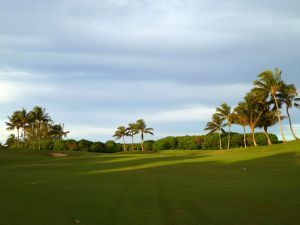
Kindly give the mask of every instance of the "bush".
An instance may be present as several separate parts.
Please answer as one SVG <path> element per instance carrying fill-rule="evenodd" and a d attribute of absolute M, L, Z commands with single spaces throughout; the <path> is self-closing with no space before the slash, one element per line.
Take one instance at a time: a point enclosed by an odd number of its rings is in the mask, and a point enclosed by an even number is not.
<path fill-rule="evenodd" d="M 121 151 L 121 145 L 114 142 L 115 141 L 109 140 L 111 141 L 107 141 L 105 144 L 105 152 L 108 153 L 112 153 Z"/>
<path fill-rule="evenodd" d="M 177 147 L 177 139 L 178 138 L 174 137 L 168 136 L 170 137 L 163 138 L 156 141 L 153 145 L 153 150 L 157 151 L 161 150 L 176 149 Z"/>
<path fill-rule="evenodd" d="M 152 151 L 153 149 L 153 144 L 156 142 L 152 140 L 147 140 L 149 141 L 145 141 L 144 144 L 144 149 L 147 151 Z"/>
<path fill-rule="evenodd" d="M 209 134 L 205 136 L 202 148 L 208 150 L 218 150 L 220 148 L 219 145 L 219 135 L 217 134 Z M 222 141 L 222 146 L 224 146 L 224 144 Z"/>
<path fill-rule="evenodd" d="M 44 140 L 46 141 L 42 141 L 40 142 L 41 150 L 53 150 L 53 142 L 50 140 Z"/>
<path fill-rule="evenodd" d="M 197 150 L 202 148 L 203 138 L 202 136 L 183 136 L 181 137 L 177 137 L 178 143 L 177 149 L 186 150 Z"/>
<path fill-rule="evenodd" d="M 243 134 L 235 133 L 231 133 L 230 142 L 230 148 L 239 148 L 244 146 L 244 136 Z M 222 135 L 222 146 L 227 149 L 228 139 L 228 133 L 226 133 Z"/>
<path fill-rule="evenodd" d="M 78 151 L 79 149 L 77 141 L 72 139 L 67 140 L 65 142 L 65 146 L 66 150 Z"/>
<path fill-rule="evenodd" d="M 268 145 L 268 143 L 266 135 L 263 133 L 256 133 L 255 136 L 257 144 L 261 146 L 264 145 Z M 273 134 L 269 134 L 270 139 L 273 144 L 279 143 L 278 142 L 277 136 Z"/>
<path fill-rule="evenodd" d="M 66 150 L 66 148 L 65 141 L 63 140 L 54 140 L 52 141 L 53 143 L 53 150 L 56 151 L 61 151 Z"/>
<path fill-rule="evenodd" d="M 80 151 L 90 151 L 90 148 L 93 143 L 93 142 L 83 139 L 78 142 L 78 146 Z"/>
<path fill-rule="evenodd" d="M 101 142 L 95 142 L 93 143 L 92 143 L 89 149 L 90 152 L 105 152 L 105 144 Z"/>

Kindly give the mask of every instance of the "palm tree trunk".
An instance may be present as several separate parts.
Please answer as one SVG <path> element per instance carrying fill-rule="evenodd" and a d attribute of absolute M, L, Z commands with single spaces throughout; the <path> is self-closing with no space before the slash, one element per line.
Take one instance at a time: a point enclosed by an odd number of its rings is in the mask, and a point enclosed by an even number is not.
<path fill-rule="evenodd" d="M 277 99 L 276 98 L 275 94 L 273 94 L 273 99 L 274 97 L 277 113 L 278 119 L 280 128 L 281 136 L 282 134 L 283 143 L 286 143 L 285 135 L 284 134 L 282 125 L 281 116 L 281 115 Z"/>
<path fill-rule="evenodd" d="M 134 139 L 132 134 L 131 138 L 132 136 L 132 141 L 131 148 L 133 152 L 134 150 Z"/>
<path fill-rule="evenodd" d="M 19 132 L 19 128 L 17 128 L 17 143 L 18 141 L 17 146 L 19 150 L 20 144 L 20 137 L 18 136 L 20 136 Z"/>
<path fill-rule="evenodd" d="M 219 131 L 219 144 L 220 150 L 222 150 L 222 146 L 221 133 Z"/>
<path fill-rule="evenodd" d="M 142 132 L 141 135 L 141 143 L 142 151 L 144 151 L 144 146 L 143 144 L 144 140 L 144 136 Z"/>
<path fill-rule="evenodd" d="M 291 132 L 293 136 L 296 140 L 299 139 L 296 135 L 292 126 L 291 118 L 289 113 L 289 109 L 287 105 L 286 107 L 286 111 L 288 116 L 290 129 L 291 129 Z"/>
<path fill-rule="evenodd" d="M 125 141 L 124 134 L 123 137 L 123 151 L 126 151 Z"/>
<path fill-rule="evenodd" d="M 264 127 L 264 132 L 266 136 L 268 143 L 268 145 L 272 145 L 272 143 L 270 139 L 269 135 L 267 131 L 267 127 Z"/>
<path fill-rule="evenodd" d="M 26 135 L 26 131 L 24 126 L 23 129 L 23 139 L 25 145 Z"/>
<path fill-rule="evenodd" d="M 251 127 L 252 138 L 253 140 L 253 144 L 256 148 L 257 144 L 255 136 L 254 129 L 255 128 Z"/>
<path fill-rule="evenodd" d="M 245 148 L 247 148 L 246 137 L 246 128 L 247 127 L 243 126 L 244 132 L 244 144 Z"/>
<path fill-rule="evenodd" d="M 227 149 L 230 149 L 230 145 L 231 139 L 230 141 L 231 137 L 231 129 L 230 131 L 231 126 L 229 123 L 228 128 L 228 144 Z"/>

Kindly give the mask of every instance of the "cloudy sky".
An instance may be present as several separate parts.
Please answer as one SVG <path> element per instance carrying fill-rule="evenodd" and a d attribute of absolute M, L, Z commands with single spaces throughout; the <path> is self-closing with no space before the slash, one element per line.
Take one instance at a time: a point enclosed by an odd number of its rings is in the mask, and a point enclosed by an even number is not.
<path fill-rule="evenodd" d="M 119 125 L 124 125 L 143 117 L 149 126 L 154 127 L 157 139 L 167 135 L 201 134 L 215 107 L 223 102 L 227 102 L 234 107 L 251 87 L 252 82 L 260 72 L 277 67 L 283 69 L 283 79 L 300 87 L 300 16 L 299 12 L 300 4 L 299 0 L 229 0 L 225 1 L 215 0 L 45 0 L 0 0 L 0 142 L 7 138 L 4 121 L 13 111 L 24 107 L 30 110 L 34 105 L 44 106 L 56 122 L 65 124 L 66 129 L 71 131 L 69 138 L 85 138 L 104 141 L 111 138 L 115 128 Z M 300 135 L 300 110 L 293 110 L 292 114 L 295 125 Z M 278 129 L 275 127 L 271 130 L 276 133 Z"/>

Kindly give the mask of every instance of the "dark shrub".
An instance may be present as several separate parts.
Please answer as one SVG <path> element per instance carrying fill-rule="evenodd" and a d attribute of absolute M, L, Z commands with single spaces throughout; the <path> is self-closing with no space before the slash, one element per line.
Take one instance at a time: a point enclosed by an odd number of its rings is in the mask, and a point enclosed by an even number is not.
<path fill-rule="evenodd" d="M 110 153 L 118 152 L 122 150 L 120 149 L 122 149 L 120 144 L 115 143 L 114 141 L 110 140 L 111 141 L 107 141 L 105 144 L 105 152 Z"/>
<path fill-rule="evenodd" d="M 65 141 L 63 140 L 54 140 L 52 141 L 53 143 L 53 150 L 56 151 L 61 151 L 66 150 L 66 148 Z"/>
<path fill-rule="evenodd" d="M 202 148 L 202 138 L 199 136 L 183 136 L 181 137 L 177 137 L 178 143 L 177 149 L 186 150 L 197 150 Z"/>
<path fill-rule="evenodd" d="M 41 150 L 53 150 L 53 142 L 49 140 L 44 140 L 46 141 L 42 141 L 40 142 L 41 148 Z"/>
<path fill-rule="evenodd" d="M 144 149 L 147 151 L 152 151 L 153 149 L 153 144 L 156 143 L 152 140 L 147 140 L 149 141 L 145 141 L 144 144 Z"/>
<path fill-rule="evenodd" d="M 65 146 L 66 150 L 78 151 L 79 149 L 77 141 L 72 139 L 67 140 L 65 142 Z"/>
<path fill-rule="evenodd" d="M 101 142 L 93 142 L 90 147 L 89 150 L 91 152 L 105 152 L 105 144 Z"/>
<path fill-rule="evenodd" d="M 207 136 L 206 134 L 203 144 L 203 149 L 210 150 L 218 150 L 219 148 L 219 135 L 217 134 L 208 134 Z M 222 141 L 222 146 L 224 146 L 224 144 Z"/>
<path fill-rule="evenodd" d="M 78 146 L 80 151 L 90 151 L 90 148 L 93 143 L 92 141 L 88 141 L 88 140 L 83 139 L 78 142 Z"/>

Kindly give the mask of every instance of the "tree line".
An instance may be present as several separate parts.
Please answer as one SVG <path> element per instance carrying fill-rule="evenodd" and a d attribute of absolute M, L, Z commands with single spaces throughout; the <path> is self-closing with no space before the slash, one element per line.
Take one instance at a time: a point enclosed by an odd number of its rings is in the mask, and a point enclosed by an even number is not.
<path fill-rule="evenodd" d="M 254 87 L 247 93 L 242 101 L 232 110 L 230 106 L 226 103 L 221 104 L 220 106 L 216 108 L 216 112 L 212 116 L 211 121 L 208 122 L 204 130 L 210 133 L 218 134 L 219 138 L 219 148 L 222 149 L 222 142 L 221 135 L 225 132 L 224 128 L 228 127 L 227 149 L 229 149 L 231 145 L 231 126 L 234 124 L 242 126 L 244 133 L 244 147 L 247 148 L 246 133 L 246 128 L 248 126 L 251 132 L 253 145 L 257 147 L 257 142 L 254 129 L 259 128 L 263 129 L 264 134 L 266 137 L 269 145 L 273 144 L 272 143 L 270 136 L 268 132 L 268 128 L 278 123 L 283 143 L 286 143 L 286 140 L 282 125 L 282 120 L 288 118 L 290 130 L 295 140 L 298 138 L 293 128 L 291 117 L 289 111 L 293 107 L 300 109 L 300 100 L 295 84 L 286 84 L 282 78 L 282 72 L 280 69 L 276 68 L 274 72 L 269 70 L 265 71 L 258 75 L 258 80 L 253 81 Z M 286 115 L 284 116 L 280 110 L 285 107 Z"/>
<path fill-rule="evenodd" d="M 64 136 L 65 138 L 70 131 L 64 131 L 64 124 L 55 124 L 45 109 L 39 106 L 35 106 L 31 111 L 27 111 L 24 107 L 20 110 L 14 111 L 11 116 L 8 116 L 8 120 L 6 123 L 8 131 L 17 130 L 17 137 L 13 133 L 8 137 L 7 142 L 8 145 L 16 145 L 19 150 L 21 144 L 23 148 L 28 148 L 30 145 L 33 150 L 37 147 L 41 151 L 41 142 L 47 140 L 61 140 Z"/>

